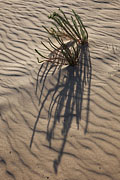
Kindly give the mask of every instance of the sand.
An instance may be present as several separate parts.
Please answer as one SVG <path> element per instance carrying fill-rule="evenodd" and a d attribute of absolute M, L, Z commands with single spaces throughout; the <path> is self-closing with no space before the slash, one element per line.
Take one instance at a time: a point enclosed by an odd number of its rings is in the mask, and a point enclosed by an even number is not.
<path fill-rule="evenodd" d="M 1 0 L 0 3 L 0 180 L 100 180 L 120 180 L 120 0 L 85 0 L 77 0 L 73 1 L 69 0 L 53 0 L 49 1 L 37 0 L 32 1 L 16 0 Z M 57 11 L 60 6 L 69 16 L 73 8 L 81 17 L 89 34 L 89 47 L 84 48 L 82 58 L 87 60 L 91 65 L 86 73 L 82 73 L 84 69 L 81 72 L 81 66 L 73 67 L 64 66 L 59 69 L 56 66 L 46 62 L 38 64 L 37 59 L 37 55 L 34 50 L 35 48 L 43 52 L 43 48 L 39 42 L 46 40 L 47 35 L 42 26 L 43 25 L 50 26 L 50 22 L 47 17 L 52 11 Z"/>

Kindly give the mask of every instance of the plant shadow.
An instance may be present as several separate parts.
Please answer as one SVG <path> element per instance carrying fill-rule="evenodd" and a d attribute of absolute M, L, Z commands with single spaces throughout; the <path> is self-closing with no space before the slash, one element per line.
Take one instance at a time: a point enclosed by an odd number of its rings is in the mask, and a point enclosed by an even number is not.
<path fill-rule="evenodd" d="M 84 133 L 87 133 L 89 119 L 90 99 L 91 80 L 92 76 L 92 69 L 90 55 L 89 48 L 88 44 L 80 47 L 79 65 L 75 66 L 66 66 L 62 70 L 61 65 L 59 69 L 53 64 L 48 63 L 42 64 L 39 70 L 36 83 L 36 95 L 38 90 L 38 85 L 41 84 L 39 99 L 40 108 L 34 125 L 32 137 L 31 136 L 30 148 L 32 145 L 33 141 L 36 130 L 37 124 L 39 120 L 42 115 L 43 110 L 46 106 L 46 102 L 48 104 L 47 100 L 50 99 L 49 104 L 47 110 L 48 119 L 46 137 L 49 143 L 49 148 L 52 148 L 52 141 L 54 138 L 55 130 L 57 127 L 57 123 L 62 119 L 63 122 L 62 127 L 61 133 L 63 138 L 62 139 L 62 143 L 58 153 L 58 157 L 54 160 L 53 165 L 55 173 L 57 173 L 59 165 L 61 161 L 69 132 L 72 124 L 73 120 L 76 121 L 77 128 L 78 130 L 80 125 L 80 121 L 82 118 L 82 112 L 84 108 L 85 110 L 85 121 L 86 121 L 84 129 Z M 51 77 L 53 77 L 49 79 L 49 86 L 48 84 L 49 89 L 46 90 L 46 94 L 44 94 L 46 80 L 47 82 L 48 76 L 52 69 Z M 39 75 L 41 71 L 43 71 L 41 76 L 39 76 Z M 84 98 L 85 100 L 86 103 L 84 103 Z M 59 56 L 59 54 L 56 55 Z"/>

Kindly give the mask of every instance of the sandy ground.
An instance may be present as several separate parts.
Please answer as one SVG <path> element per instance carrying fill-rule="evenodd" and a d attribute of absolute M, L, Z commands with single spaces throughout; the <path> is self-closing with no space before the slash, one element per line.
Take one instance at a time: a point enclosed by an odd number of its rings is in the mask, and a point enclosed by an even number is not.
<path fill-rule="evenodd" d="M 0 0 L 0 180 L 100 180 L 120 180 L 120 0 L 77 0 L 73 1 L 69 0 L 53 0 L 49 1 L 37 0 L 5 0 Z M 83 49 L 81 57 L 91 64 L 85 74 L 85 69 L 81 70 L 81 66 L 75 67 L 63 67 L 59 70 L 56 66 L 46 63 L 42 64 L 38 64 L 37 59 L 37 55 L 34 50 L 36 48 L 42 52 L 43 48 L 40 44 L 41 41 L 46 40 L 47 35 L 42 26 L 45 25 L 49 27 L 50 23 L 47 17 L 50 12 L 57 11 L 59 6 L 70 16 L 72 8 L 80 15 L 86 27 L 89 34 L 89 46 Z"/>

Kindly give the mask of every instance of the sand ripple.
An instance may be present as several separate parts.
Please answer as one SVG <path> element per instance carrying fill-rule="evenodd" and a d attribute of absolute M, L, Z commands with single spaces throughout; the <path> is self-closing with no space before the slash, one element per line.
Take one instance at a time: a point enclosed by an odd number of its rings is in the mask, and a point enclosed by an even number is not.
<path fill-rule="evenodd" d="M 69 0 L 48 1 L 38 0 L 33 1 L 15 0 L 4 1 L 2 0 L 0 2 L 0 179 L 13 180 L 43 180 L 47 179 L 54 180 L 76 180 L 80 179 L 85 180 L 119 180 L 120 178 L 120 100 L 120 60 L 119 56 L 120 52 L 120 0 L 105 1 L 93 0 L 81 1 L 77 0 L 73 1 Z M 49 22 L 47 18 L 48 13 L 55 11 L 59 6 L 70 15 L 72 9 L 76 10 L 82 18 L 87 28 L 89 35 L 89 46 L 81 50 L 81 57 L 83 64 L 85 61 L 85 66 L 79 66 L 74 68 L 66 67 L 59 69 L 55 66 L 48 63 L 40 64 L 37 63 L 37 56 L 34 50 L 35 48 L 44 51 L 40 44 L 41 40 L 46 40 L 47 36 L 41 25 L 49 26 Z"/>

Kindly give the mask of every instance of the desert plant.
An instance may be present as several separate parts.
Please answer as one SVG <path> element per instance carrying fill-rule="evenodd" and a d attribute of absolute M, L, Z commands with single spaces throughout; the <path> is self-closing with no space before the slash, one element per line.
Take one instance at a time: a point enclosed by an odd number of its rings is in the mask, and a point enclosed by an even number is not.
<path fill-rule="evenodd" d="M 48 37 L 48 42 L 50 47 L 46 46 L 45 43 L 41 42 L 46 49 L 50 52 L 50 56 L 48 57 L 47 57 L 43 55 L 37 50 L 35 49 L 36 52 L 42 57 L 51 62 L 56 63 L 67 64 L 72 65 L 72 66 L 77 64 L 79 61 L 80 47 L 85 44 L 88 43 L 88 34 L 84 25 L 83 24 L 81 19 L 79 15 L 73 10 L 72 11 L 74 16 L 75 17 L 71 16 L 71 21 L 69 20 L 68 19 L 64 12 L 60 9 L 59 10 L 60 13 L 54 12 L 49 17 L 51 20 L 52 18 L 52 25 L 54 26 L 49 29 L 43 26 L 44 28 L 50 36 L 56 40 L 56 43 L 54 42 Z M 69 39 L 69 41 L 67 41 L 66 43 L 65 38 Z M 59 47 L 57 46 L 58 44 L 59 46 Z"/>

